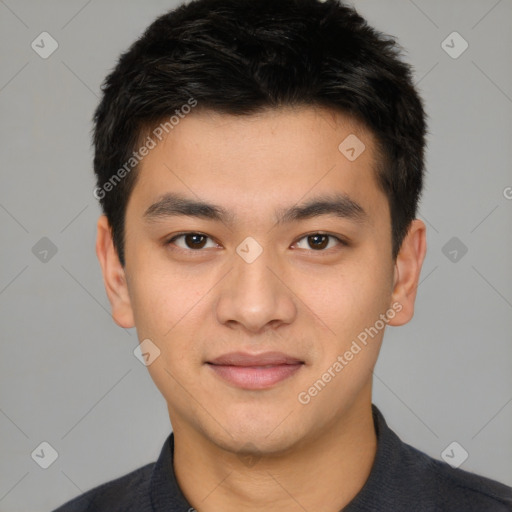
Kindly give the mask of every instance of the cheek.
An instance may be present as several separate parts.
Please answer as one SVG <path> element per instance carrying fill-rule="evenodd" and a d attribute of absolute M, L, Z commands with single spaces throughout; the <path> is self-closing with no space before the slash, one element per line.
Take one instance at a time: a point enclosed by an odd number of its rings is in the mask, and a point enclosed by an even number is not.
<path fill-rule="evenodd" d="M 130 282 L 130 297 L 137 328 L 141 335 L 148 337 L 152 336 L 163 341 L 171 336 L 176 328 L 181 328 L 197 315 L 200 308 L 200 301 L 208 289 L 207 283 L 202 282 L 189 273 L 180 271 L 159 261 L 147 261 L 137 267 L 134 266 L 133 278 Z"/>
<path fill-rule="evenodd" d="M 382 260 L 377 258 L 362 259 L 358 262 L 347 266 L 334 277 L 324 284 L 323 293 L 317 294 L 315 306 L 310 307 L 330 330 L 318 334 L 317 345 L 322 347 L 308 380 L 302 391 L 302 398 L 314 400 L 315 406 L 307 412 L 313 414 L 316 408 L 322 408 L 334 416 L 340 412 L 333 409 L 332 404 L 336 402 L 348 407 L 349 403 L 363 392 L 369 392 L 372 372 L 377 360 L 386 324 L 381 319 L 380 315 L 389 310 L 390 295 L 387 284 L 390 279 L 382 266 Z"/>
<path fill-rule="evenodd" d="M 166 276 L 161 276 L 158 280 L 153 273 L 138 273 L 135 282 L 133 282 L 130 291 L 130 296 L 139 338 L 153 338 L 158 339 L 162 338 L 173 325 L 175 315 L 179 313 L 174 302 L 172 294 L 168 292 L 169 288 L 172 284 Z"/>
<path fill-rule="evenodd" d="M 206 308 L 208 307 L 207 294 L 212 285 L 207 279 L 201 279 L 188 272 L 181 272 L 166 265 L 158 265 L 153 262 L 140 267 L 131 283 L 130 293 L 137 331 L 139 340 L 149 339 L 160 349 L 160 355 L 148 368 L 152 378 L 164 396 L 181 391 L 178 383 L 184 384 L 189 374 L 193 374 L 201 364 L 204 346 L 202 328 L 205 322 Z M 186 382 L 189 387 L 192 383 Z"/>
<path fill-rule="evenodd" d="M 338 342 L 331 345 L 334 349 L 341 350 L 364 329 L 374 324 L 381 314 L 388 309 L 391 295 L 390 278 L 382 266 L 382 259 L 368 257 L 339 267 L 339 271 L 331 272 L 329 277 L 324 279 L 314 279 L 309 282 L 309 287 L 304 287 L 301 296 L 306 297 L 304 301 L 312 311 L 319 325 L 324 325 L 327 335 Z"/>
<path fill-rule="evenodd" d="M 148 264 L 136 274 L 137 278 L 132 281 L 130 292 L 138 336 L 139 340 L 150 339 L 159 349 L 159 356 L 147 368 L 152 379 L 166 400 L 176 402 L 186 409 L 190 398 L 184 390 L 194 390 L 196 369 L 200 364 L 202 354 L 197 329 L 203 322 L 199 317 L 205 313 L 201 308 L 203 304 L 202 299 L 209 287 L 184 275 L 178 275 Z"/>

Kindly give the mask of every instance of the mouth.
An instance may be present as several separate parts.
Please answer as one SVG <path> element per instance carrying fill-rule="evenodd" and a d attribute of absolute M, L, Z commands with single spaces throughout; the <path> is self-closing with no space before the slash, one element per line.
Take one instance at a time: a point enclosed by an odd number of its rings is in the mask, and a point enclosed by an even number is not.
<path fill-rule="evenodd" d="M 206 363 L 218 377 L 230 384 L 241 389 L 254 390 L 261 390 L 270 388 L 282 381 L 286 380 L 294 375 L 304 366 L 305 362 L 298 359 L 279 352 L 270 352 L 254 355 L 246 353 L 237 352 L 227 354 Z"/>

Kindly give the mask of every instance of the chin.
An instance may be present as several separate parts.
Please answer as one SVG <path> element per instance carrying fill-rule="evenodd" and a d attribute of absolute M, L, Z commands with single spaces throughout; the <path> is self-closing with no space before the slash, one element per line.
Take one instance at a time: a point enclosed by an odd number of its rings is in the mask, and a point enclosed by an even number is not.
<path fill-rule="evenodd" d="M 246 455 L 259 456 L 278 456 L 293 449 L 293 448 L 300 440 L 300 436 L 292 436 L 287 432 L 269 436 L 267 432 L 254 429 L 250 433 L 244 432 L 240 432 L 234 433 L 233 437 L 226 435 L 222 436 L 222 439 L 212 439 L 213 442 L 223 449 L 242 457 Z"/>
<path fill-rule="evenodd" d="M 273 414 L 265 413 L 256 410 L 249 414 L 241 414 L 240 409 L 233 417 L 225 416 L 222 421 L 223 429 L 214 428 L 208 432 L 204 432 L 216 445 L 232 453 L 242 454 L 246 452 L 259 453 L 263 455 L 279 454 L 291 449 L 302 440 L 303 436 L 307 434 L 307 427 L 302 421 L 298 422 L 299 418 L 282 407 Z"/>

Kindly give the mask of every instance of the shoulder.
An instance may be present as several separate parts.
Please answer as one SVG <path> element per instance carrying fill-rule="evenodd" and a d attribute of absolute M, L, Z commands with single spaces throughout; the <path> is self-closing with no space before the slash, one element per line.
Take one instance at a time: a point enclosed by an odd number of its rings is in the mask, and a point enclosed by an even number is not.
<path fill-rule="evenodd" d="M 150 463 L 125 475 L 96 487 L 69 501 L 58 508 L 53 512 L 82 512 L 91 511 L 98 512 L 120 510 L 138 512 L 152 511 L 149 495 L 149 488 L 151 477 L 155 463 Z"/>
<path fill-rule="evenodd" d="M 412 446 L 403 442 L 389 427 L 377 407 L 373 406 L 374 419 L 378 441 L 376 457 L 369 477 L 365 485 L 353 502 L 346 508 L 347 512 L 391 511 L 396 512 L 409 512 L 413 509 L 417 512 L 480 512 L 484 511 L 503 512 L 512 512 L 512 488 L 491 479 L 462 470 L 432 457 Z"/>
<path fill-rule="evenodd" d="M 512 511 L 512 488 L 493 480 L 458 468 L 454 468 L 446 463 L 433 458 L 413 447 L 404 443 L 402 454 L 404 466 L 403 476 L 409 480 L 408 485 L 415 489 L 418 497 L 425 495 L 425 502 L 436 502 L 437 510 L 462 511 L 469 512 L 474 511 L 491 510 L 497 512 Z"/>

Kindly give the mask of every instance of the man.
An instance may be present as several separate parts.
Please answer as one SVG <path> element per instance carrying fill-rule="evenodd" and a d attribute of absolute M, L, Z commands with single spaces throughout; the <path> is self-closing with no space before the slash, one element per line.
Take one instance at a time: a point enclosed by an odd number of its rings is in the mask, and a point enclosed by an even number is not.
<path fill-rule="evenodd" d="M 448 466 L 399 441 L 372 402 L 372 376 L 386 325 L 400 326 L 412 319 L 418 281 L 426 250 L 425 223 L 415 218 L 423 180 L 426 124 L 422 104 L 395 42 L 369 27 L 356 11 L 334 0 L 196 0 L 156 20 L 122 58 L 107 79 L 95 118 L 95 192 L 106 214 L 98 220 L 97 252 L 115 322 L 125 328 L 136 327 L 147 369 L 166 400 L 173 429 L 157 462 L 92 490 L 57 510 L 64 511 L 324 511 L 512 511 L 512 490 L 501 484 Z"/>

